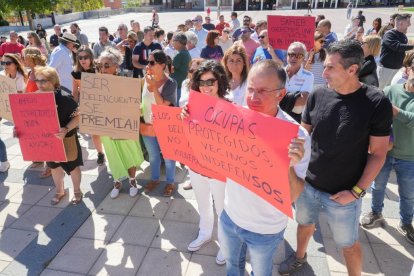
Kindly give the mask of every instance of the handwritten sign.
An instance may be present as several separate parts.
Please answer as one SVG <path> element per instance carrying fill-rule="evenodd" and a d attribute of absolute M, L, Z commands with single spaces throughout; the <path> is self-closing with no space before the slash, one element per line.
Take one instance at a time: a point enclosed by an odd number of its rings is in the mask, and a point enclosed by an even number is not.
<path fill-rule="evenodd" d="M 188 106 L 190 117 L 185 122 L 184 131 L 200 163 L 235 181 L 255 193 L 287 215 L 292 217 L 288 171 L 289 164 L 288 151 L 288 146 L 292 138 L 296 137 L 298 132 L 298 126 L 245 108 L 240 107 L 226 101 L 191 91 Z"/>
<path fill-rule="evenodd" d="M 55 137 L 55 134 L 59 132 L 60 125 L 58 120 L 54 92 L 44 92 L 46 93 L 14 94 L 9 95 L 11 109 L 24 161 L 66 161 L 66 156 L 63 141 Z"/>
<path fill-rule="evenodd" d="M 111 137 L 121 139 L 130 139 L 137 140 L 139 136 L 140 103 L 141 95 L 141 83 L 140 79 L 128 78 L 103 74 L 82 73 L 80 95 L 80 132 Z"/>
<path fill-rule="evenodd" d="M 206 176 L 225 182 L 225 177 L 210 169 L 200 164 L 192 149 L 190 144 L 185 135 L 183 130 L 184 126 L 183 122 L 180 118 L 181 108 L 158 105 L 152 105 L 153 120 L 153 124 L 164 158 L 175 160 L 186 165 L 194 171 Z"/>
<path fill-rule="evenodd" d="M 307 49 L 309 50 L 313 48 L 314 44 L 315 21 L 315 17 L 305 16 L 284 16 L 268 15 L 268 28 L 269 42 L 271 46 L 275 49 L 287 49 L 291 43 L 296 41 L 304 43 Z"/>
<path fill-rule="evenodd" d="M 12 121 L 12 115 L 9 102 L 9 94 L 16 93 L 17 91 L 15 80 L 12 79 L 5 76 L 0 75 L 0 117 L 4 118 L 10 121 Z"/>

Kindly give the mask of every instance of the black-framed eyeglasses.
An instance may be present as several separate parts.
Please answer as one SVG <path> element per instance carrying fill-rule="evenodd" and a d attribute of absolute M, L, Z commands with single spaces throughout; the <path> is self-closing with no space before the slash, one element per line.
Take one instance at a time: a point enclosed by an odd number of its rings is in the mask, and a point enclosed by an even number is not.
<path fill-rule="evenodd" d="M 211 79 L 203 80 L 199 80 L 199 85 L 200 87 L 207 86 L 213 86 L 215 82 L 216 81 L 218 80 L 213 78 Z"/>
<path fill-rule="evenodd" d="M 293 57 L 297 58 L 298 59 L 303 57 L 304 55 L 301 53 L 288 53 L 288 56 L 292 58 Z"/>
<path fill-rule="evenodd" d="M 42 79 L 35 79 L 35 82 L 38 84 L 43 85 L 49 81 L 50 80 Z"/>
<path fill-rule="evenodd" d="M 258 35 L 258 39 L 264 39 L 266 37 L 263 35 L 259 36 Z"/>
<path fill-rule="evenodd" d="M 9 61 L 1 61 L 1 65 L 4 66 L 4 65 L 8 66 L 14 63 L 15 62 Z"/>
<path fill-rule="evenodd" d="M 147 63 L 151 66 L 155 66 L 153 65 L 157 64 L 157 62 L 153 60 L 151 60 Z"/>
<path fill-rule="evenodd" d="M 90 58 L 86 55 L 81 55 L 83 56 L 79 55 L 77 56 L 78 60 L 86 60 Z"/>
<path fill-rule="evenodd" d="M 107 63 L 101 64 L 103 63 L 98 63 L 97 66 L 98 68 L 102 68 L 109 69 L 111 66 L 111 64 Z"/>

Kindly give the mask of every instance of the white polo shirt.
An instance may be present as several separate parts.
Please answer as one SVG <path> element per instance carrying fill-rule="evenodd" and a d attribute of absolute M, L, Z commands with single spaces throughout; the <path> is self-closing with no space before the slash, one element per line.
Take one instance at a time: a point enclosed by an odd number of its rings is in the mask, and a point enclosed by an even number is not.
<path fill-rule="evenodd" d="M 276 234 L 286 228 L 288 220 L 288 217 L 266 201 L 248 189 L 232 180 L 227 178 L 225 193 L 225 205 L 224 209 L 233 222 L 240 227 L 251 232 L 262 234 Z M 306 130 L 300 126 L 297 136 L 305 138 L 305 154 L 303 158 L 294 168 L 297 176 L 303 179 L 305 178 L 311 154 L 311 140 Z M 276 118 L 296 124 L 298 123 L 279 108 Z"/>
<path fill-rule="evenodd" d="M 305 91 L 310 93 L 313 91 L 313 87 L 314 79 L 313 73 L 305 69 L 304 69 L 302 65 L 298 72 L 289 79 L 290 78 L 287 79 L 286 84 L 286 88 L 288 93 L 291 93 L 299 91 Z"/>

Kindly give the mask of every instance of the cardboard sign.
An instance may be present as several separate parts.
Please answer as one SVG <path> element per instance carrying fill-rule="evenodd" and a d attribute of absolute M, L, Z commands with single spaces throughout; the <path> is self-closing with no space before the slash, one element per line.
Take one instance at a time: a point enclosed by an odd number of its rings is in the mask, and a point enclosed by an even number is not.
<path fill-rule="evenodd" d="M 185 121 L 184 130 L 200 163 L 235 181 L 258 195 L 285 214 L 292 217 L 290 194 L 290 188 L 288 178 L 288 169 L 290 161 L 288 157 L 288 146 L 292 138 L 297 136 L 299 126 L 294 124 L 271 117 L 233 104 L 223 100 L 201 94 L 197 92 L 191 92 L 188 107 L 190 115 L 189 119 Z"/>
<path fill-rule="evenodd" d="M 47 92 L 43 93 L 13 94 L 9 95 L 11 109 L 17 134 L 19 141 L 24 161 L 51 161 L 62 162 L 67 160 L 66 157 L 63 141 L 55 137 L 55 134 L 59 132 L 60 127 L 56 107 L 55 97 L 53 92 Z"/>
<path fill-rule="evenodd" d="M 8 77 L 0 75 L 0 117 L 1 117 L 10 121 L 12 121 L 12 115 L 9 102 L 9 94 L 16 93 L 17 89 L 15 80 L 12 79 Z"/>
<path fill-rule="evenodd" d="M 203 175 L 225 182 L 225 177 L 199 163 L 196 156 L 195 156 L 190 143 L 187 139 L 184 133 L 184 124 L 180 117 L 181 108 L 177 107 L 171 107 L 159 105 L 152 105 L 153 121 L 153 126 L 157 136 L 158 141 L 160 145 L 162 153 L 165 158 L 175 160 L 186 165 L 194 171 Z"/>
<path fill-rule="evenodd" d="M 103 74 L 82 73 L 80 95 L 80 132 L 85 133 L 112 137 L 112 138 L 137 140 L 139 137 L 139 128 L 141 89 L 141 83 L 140 79 L 129 78 Z"/>
<path fill-rule="evenodd" d="M 268 32 L 270 46 L 271 44 L 274 49 L 287 49 L 291 43 L 296 41 L 304 43 L 307 49 L 307 50 L 311 50 L 314 45 L 315 17 L 307 16 L 284 16 L 268 15 Z"/>

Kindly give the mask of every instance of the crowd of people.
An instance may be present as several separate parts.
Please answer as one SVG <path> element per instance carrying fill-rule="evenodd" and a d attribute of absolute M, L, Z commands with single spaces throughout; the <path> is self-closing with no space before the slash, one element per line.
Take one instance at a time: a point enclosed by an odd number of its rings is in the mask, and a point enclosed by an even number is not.
<path fill-rule="evenodd" d="M 383 19 L 375 18 L 370 29 L 364 32 L 362 11 L 355 17 L 348 16 L 350 21 L 341 40 L 331 29 L 331 21 L 321 14 L 317 17 L 313 48 L 309 49 L 300 41 L 292 42 L 287 50 L 274 48 L 270 45 L 267 20 L 254 21 L 246 14 L 241 23 L 236 12 L 232 12 L 228 22 L 222 14 L 214 25 L 211 18 L 199 15 L 178 25 L 175 32 L 165 32 L 160 25 L 158 14 L 153 15 L 153 24 L 142 29 L 138 21 L 120 25 L 112 36 L 106 26 L 99 27 L 99 41 L 91 43 L 77 23 L 72 23 L 67 31 L 57 24 L 49 39 L 41 25 L 27 35 L 27 41 L 14 32 L 0 46 L 2 74 L 16 81 L 17 93 L 38 93 L 54 91 L 61 128 L 56 135 L 72 148 L 67 162 L 47 162 L 41 177 L 52 176 L 57 190 L 51 204 L 58 204 L 65 195 L 63 180 L 65 173 L 71 176 L 74 192 L 72 204 L 80 204 L 83 196 L 80 186 L 83 161 L 78 136 L 80 89 L 82 72 L 106 74 L 143 79 L 140 133 L 142 140 L 120 140 L 105 136 L 91 135 L 97 154 L 97 165 L 108 164 L 115 183 L 109 197 L 116 199 L 123 187 L 122 179 L 128 178 L 130 197 L 136 196 L 142 187 L 149 195 L 160 184 L 161 166 L 165 165 L 166 182 L 163 195 L 170 198 L 176 190 L 175 175 L 176 161 L 164 158 L 152 124 L 151 105 L 182 106 L 182 119 L 189 115 L 187 104 L 190 89 L 281 120 L 301 125 L 296 138 L 289 144 L 288 155 L 290 162 L 288 171 L 290 190 L 297 223 L 297 249 L 279 267 L 279 274 L 288 275 L 303 268 L 307 261 L 306 251 L 322 208 L 326 211 L 334 241 L 342 250 L 349 275 L 362 275 L 362 250 L 358 238 L 358 227 L 373 228 L 383 219 L 384 195 L 390 172 L 395 169 L 400 199 L 400 223 L 397 230 L 414 245 L 414 230 L 412 223 L 414 208 L 414 47 L 406 37 L 412 14 L 393 14 L 386 25 L 382 26 Z M 216 259 L 217 264 L 226 266 L 227 275 L 244 275 L 247 249 L 254 275 L 272 275 L 272 259 L 287 226 L 288 217 L 263 199 L 229 178 L 224 182 L 208 177 L 189 169 L 190 181 L 184 189 L 193 189 L 198 205 L 200 217 L 198 237 L 188 244 L 188 251 L 196 251 L 211 240 L 214 227 L 214 210 L 219 218 L 218 229 L 219 250 Z M 137 183 L 136 172 L 144 160 L 144 148 L 148 155 L 152 178 L 146 183 Z M 0 172 L 6 172 L 10 167 L 4 142 L 0 139 Z M 362 198 L 370 188 L 372 192 L 372 211 L 361 215 Z M 32 166 L 39 166 L 44 162 L 33 162 Z M 13 132 L 19 138 L 19 128 Z"/>

